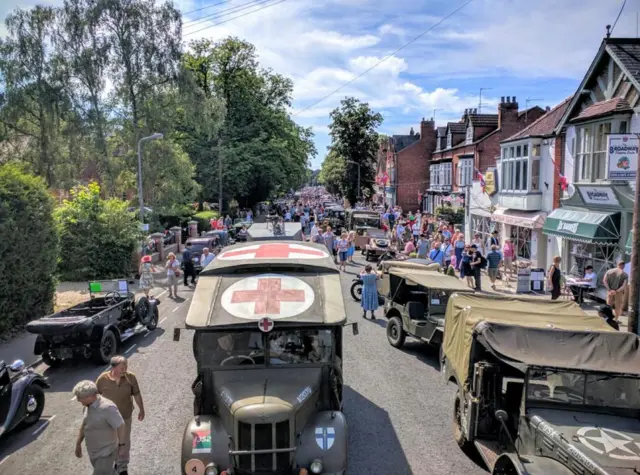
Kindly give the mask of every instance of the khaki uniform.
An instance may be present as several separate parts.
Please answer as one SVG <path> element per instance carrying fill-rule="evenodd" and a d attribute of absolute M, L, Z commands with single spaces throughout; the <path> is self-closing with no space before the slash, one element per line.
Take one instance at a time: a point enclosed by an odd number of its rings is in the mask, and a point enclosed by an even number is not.
<path fill-rule="evenodd" d="M 117 430 L 124 422 L 122 417 L 115 404 L 111 401 L 98 395 L 97 400 L 86 409 L 85 416 L 83 422 L 83 429 L 87 452 L 91 463 L 94 469 L 93 475 L 111 475 L 115 474 L 114 467 L 117 457 L 118 449 L 118 439 Z"/>
<path fill-rule="evenodd" d="M 125 444 L 117 461 L 117 470 L 120 472 L 127 470 L 130 456 L 131 441 L 130 441 L 132 418 L 132 414 L 134 409 L 133 400 L 133 396 L 139 395 L 140 391 L 136 376 L 130 372 L 126 372 L 120 381 L 114 381 L 109 377 L 109 372 L 105 372 L 99 376 L 96 381 L 96 385 L 100 394 L 114 402 L 121 414 L 126 428 L 124 438 L 119 444 Z"/>
<path fill-rule="evenodd" d="M 621 314 L 624 305 L 627 283 L 628 285 L 629 278 L 626 272 L 618 268 L 608 270 L 603 279 L 608 289 L 617 291 L 616 295 L 607 295 L 607 304 L 611 306 L 615 309 L 616 318 Z"/>

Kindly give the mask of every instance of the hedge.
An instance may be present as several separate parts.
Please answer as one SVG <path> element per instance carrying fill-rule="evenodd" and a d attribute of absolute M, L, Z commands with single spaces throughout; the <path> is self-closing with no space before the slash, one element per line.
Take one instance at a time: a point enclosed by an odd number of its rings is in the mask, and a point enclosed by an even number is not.
<path fill-rule="evenodd" d="M 43 180 L 24 172 L 20 167 L 12 164 L 0 165 L 0 248 L 0 333 L 52 312 L 55 292 L 55 273 L 57 261 L 58 241 L 53 215 L 54 202 Z"/>
<path fill-rule="evenodd" d="M 70 281 L 82 281 L 96 279 L 109 279 L 127 277 L 132 273 L 132 255 L 135 248 L 140 245 L 142 237 L 137 216 L 133 213 L 127 211 L 128 203 L 117 199 L 101 199 L 99 185 L 93 183 L 88 186 L 76 187 L 71 193 L 72 197 L 56 210 L 55 214 L 60 236 L 60 251 L 59 271 L 62 279 Z"/>
<path fill-rule="evenodd" d="M 198 231 L 208 231 L 211 229 L 210 222 L 211 219 L 218 219 L 220 214 L 216 211 L 202 211 L 193 215 L 193 220 L 198 221 Z"/>

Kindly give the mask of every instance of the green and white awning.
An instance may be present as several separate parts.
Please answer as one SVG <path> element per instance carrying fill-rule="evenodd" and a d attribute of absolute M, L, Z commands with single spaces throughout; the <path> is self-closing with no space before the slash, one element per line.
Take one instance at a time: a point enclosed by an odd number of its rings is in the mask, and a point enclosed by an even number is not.
<path fill-rule="evenodd" d="M 586 243 L 617 244 L 620 238 L 619 227 L 620 229 L 620 213 L 609 213 L 595 212 L 585 209 L 573 209 L 561 208 L 553 211 L 546 219 L 543 228 L 543 233 L 547 235 L 560 237 Z"/>

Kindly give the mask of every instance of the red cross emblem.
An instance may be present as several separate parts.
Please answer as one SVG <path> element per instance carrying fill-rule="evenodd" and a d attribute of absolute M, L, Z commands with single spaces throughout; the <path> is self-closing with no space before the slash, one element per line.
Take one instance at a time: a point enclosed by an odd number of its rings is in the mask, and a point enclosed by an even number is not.
<path fill-rule="evenodd" d="M 263 317 L 263 318 L 259 320 L 258 326 L 261 331 L 264 332 L 269 332 L 273 329 L 274 325 L 274 324 L 273 320 L 267 317 Z"/>
<path fill-rule="evenodd" d="M 240 249 L 226 251 L 221 253 L 217 258 L 223 260 L 227 259 L 231 260 L 250 259 L 279 259 L 298 258 L 315 259 L 328 257 L 328 254 L 321 250 L 310 248 L 303 245 L 280 243 L 266 243 L 252 246 L 247 246 Z"/>
<path fill-rule="evenodd" d="M 263 274 L 242 279 L 229 286 L 222 294 L 220 302 L 223 308 L 235 317 L 262 321 L 261 317 L 276 319 L 292 317 L 308 310 L 312 305 L 315 299 L 315 293 L 309 284 L 299 278 L 278 274 Z"/>

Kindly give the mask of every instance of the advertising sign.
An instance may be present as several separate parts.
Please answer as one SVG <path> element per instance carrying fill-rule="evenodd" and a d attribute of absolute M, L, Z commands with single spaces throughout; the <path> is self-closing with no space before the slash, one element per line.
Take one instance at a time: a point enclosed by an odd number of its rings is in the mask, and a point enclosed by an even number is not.
<path fill-rule="evenodd" d="M 607 136 L 608 180 L 635 180 L 638 162 L 639 140 L 635 134 L 611 134 Z"/>
<path fill-rule="evenodd" d="M 580 193 L 585 203 L 590 204 L 614 206 L 621 206 L 612 188 L 608 187 L 585 187 L 579 186 Z"/>
<path fill-rule="evenodd" d="M 498 191 L 497 186 L 496 172 L 495 169 L 487 169 L 484 175 L 485 186 L 485 190 L 488 195 L 492 196 Z"/>

